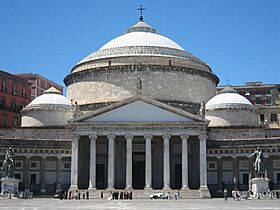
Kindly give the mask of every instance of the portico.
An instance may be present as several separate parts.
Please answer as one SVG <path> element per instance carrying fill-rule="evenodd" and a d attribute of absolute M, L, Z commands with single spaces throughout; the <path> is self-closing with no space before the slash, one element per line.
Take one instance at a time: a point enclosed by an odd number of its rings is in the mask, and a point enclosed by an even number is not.
<path fill-rule="evenodd" d="M 193 189 L 205 191 L 209 193 L 207 188 L 206 163 L 206 129 L 207 122 L 201 118 L 174 108 L 156 101 L 140 96 L 135 96 L 103 109 L 101 114 L 99 109 L 93 114 L 75 119 L 72 123 L 72 152 L 71 189 L 87 189 L 91 190 L 102 189 L 106 190 L 122 189 L 131 190 L 133 189 L 150 191 L 155 190 L 165 190 L 180 189 L 183 191 L 189 191 Z M 143 114 L 148 113 L 146 117 L 147 122 L 143 122 Z M 112 121 L 105 120 L 109 114 Z M 172 117 L 178 122 L 170 122 Z M 164 119 L 169 117 L 169 123 Z M 133 116 L 134 119 L 127 120 Z M 138 112 L 140 116 L 136 114 Z"/>

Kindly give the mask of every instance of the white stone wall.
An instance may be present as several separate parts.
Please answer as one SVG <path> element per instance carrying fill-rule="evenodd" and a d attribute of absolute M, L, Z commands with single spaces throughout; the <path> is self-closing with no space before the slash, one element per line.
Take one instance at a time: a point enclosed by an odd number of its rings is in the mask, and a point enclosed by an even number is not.
<path fill-rule="evenodd" d="M 202 76 L 181 71 L 150 71 L 148 67 L 143 71 L 138 72 L 134 70 L 130 71 L 113 71 L 101 73 L 93 73 L 91 78 L 87 79 L 87 81 L 76 81 L 68 86 L 67 85 L 66 95 L 68 99 L 76 101 L 81 105 L 85 104 L 105 102 L 110 102 L 119 101 L 132 96 L 136 94 L 136 84 L 137 76 L 140 75 L 142 82 L 142 95 L 147 96 L 151 98 L 160 100 L 179 101 L 196 103 L 200 103 L 203 101 L 207 101 L 215 95 L 216 91 L 216 84 L 211 79 Z"/>
<path fill-rule="evenodd" d="M 24 114 L 22 117 L 22 127 L 39 127 L 46 126 L 63 125 L 67 125 L 68 123 L 67 121 L 73 118 L 73 113 L 69 111 L 61 110 L 50 111 L 38 110 L 34 110 Z"/>
<path fill-rule="evenodd" d="M 207 110 L 206 113 L 206 119 L 210 120 L 208 127 L 218 127 L 237 126 L 257 126 L 258 124 L 258 117 L 255 111 L 250 110 L 234 109 L 222 109 L 218 110 Z"/>

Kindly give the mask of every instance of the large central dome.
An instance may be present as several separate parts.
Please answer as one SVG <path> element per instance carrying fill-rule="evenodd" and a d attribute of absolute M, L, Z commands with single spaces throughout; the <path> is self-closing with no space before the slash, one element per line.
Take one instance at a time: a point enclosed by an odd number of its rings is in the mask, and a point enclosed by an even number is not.
<path fill-rule="evenodd" d="M 127 33 L 116 38 L 110 41 L 101 47 L 98 51 L 94 52 L 79 62 L 78 64 L 101 59 L 108 58 L 120 57 L 129 56 L 157 56 L 174 57 L 186 59 L 203 65 L 208 66 L 206 64 L 194 56 L 190 53 L 186 51 L 179 45 L 175 42 L 168 38 L 157 33 L 156 34 L 156 30 L 149 25 L 142 21 L 141 21 L 127 29 Z"/>
<path fill-rule="evenodd" d="M 128 28 L 126 33 L 113 39 L 104 45 L 98 50 L 90 54 L 73 67 L 70 73 L 64 80 L 67 87 L 67 97 L 72 100 L 85 107 L 91 107 L 96 108 L 108 104 L 120 101 L 137 94 L 136 87 L 136 81 L 139 76 L 143 82 L 142 95 L 185 109 L 190 109 L 197 110 L 202 101 L 206 102 L 215 95 L 216 90 L 216 86 L 219 80 L 212 72 L 211 68 L 205 63 L 190 53 L 184 50 L 180 45 L 168 38 L 157 33 L 156 29 L 141 20 L 132 26 Z"/>

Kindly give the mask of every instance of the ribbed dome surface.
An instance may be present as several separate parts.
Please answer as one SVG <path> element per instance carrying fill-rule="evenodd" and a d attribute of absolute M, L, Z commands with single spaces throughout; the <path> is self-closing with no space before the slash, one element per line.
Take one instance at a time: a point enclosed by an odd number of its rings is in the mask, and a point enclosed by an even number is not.
<path fill-rule="evenodd" d="M 140 21 L 128 29 L 126 34 L 117 37 L 110 41 L 104 45 L 97 51 L 92 53 L 78 63 L 79 64 L 86 62 L 107 58 L 119 57 L 134 56 L 151 56 L 172 57 L 176 57 L 181 58 L 207 66 L 204 62 L 194 56 L 190 53 L 186 51 L 179 45 L 175 42 L 168 38 L 157 33 L 156 34 L 156 30 L 144 22 Z"/>

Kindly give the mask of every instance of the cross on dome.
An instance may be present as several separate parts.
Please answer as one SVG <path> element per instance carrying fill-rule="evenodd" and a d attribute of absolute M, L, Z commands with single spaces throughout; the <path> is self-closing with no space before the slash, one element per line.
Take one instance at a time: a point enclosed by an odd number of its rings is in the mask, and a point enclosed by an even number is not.
<path fill-rule="evenodd" d="M 143 21 L 143 11 L 146 10 L 146 9 L 142 7 L 142 6 L 141 4 L 139 8 L 136 9 L 140 11 L 140 21 Z"/>

